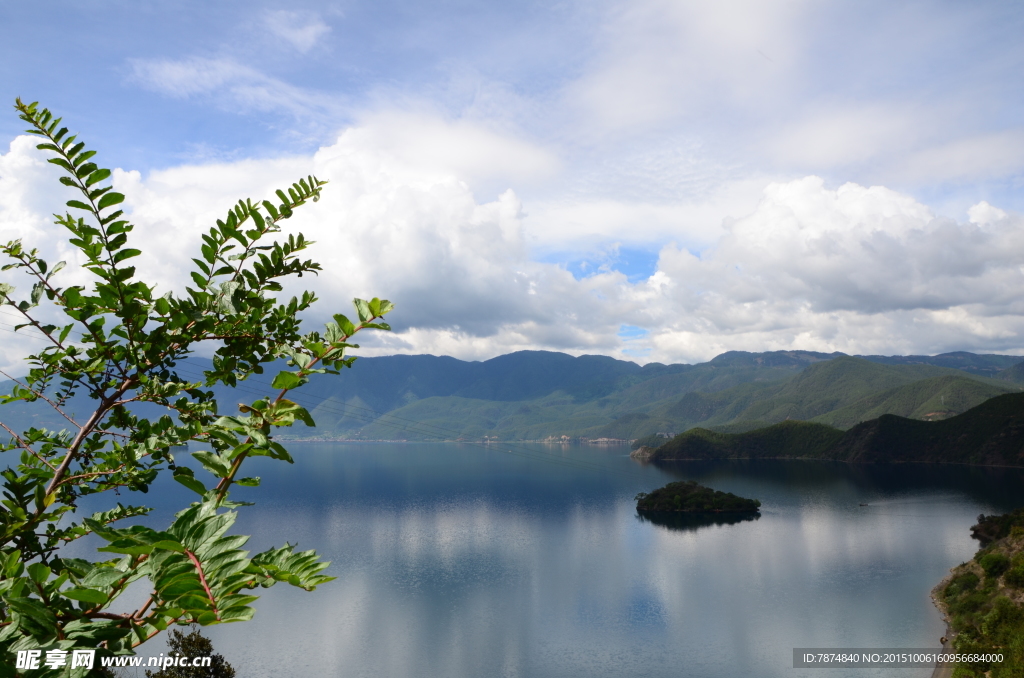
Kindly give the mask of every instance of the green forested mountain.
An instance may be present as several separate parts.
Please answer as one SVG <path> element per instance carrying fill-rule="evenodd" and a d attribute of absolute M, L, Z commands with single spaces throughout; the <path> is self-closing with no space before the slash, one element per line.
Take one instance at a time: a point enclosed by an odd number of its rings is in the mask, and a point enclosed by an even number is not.
<path fill-rule="evenodd" d="M 844 435 L 843 431 L 821 424 L 799 421 L 788 420 L 769 426 L 738 434 L 723 433 L 701 428 L 695 428 L 678 435 L 655 449 L 643 448 L 633 454 L 641 460 L 649 461 L 731 459 L 802 458 L 834 458 L 828 455 Z"/>
<path fill-rule="evenodd" d="M 1022 386 L 1007 378 L 1021 358 L 960 353 L 935 356 L 856 357 L 800 351 L 753 353 L 731 351 L 699 365 L 638 364 L 600 356 L 573 356 L 541 351 L 523 351 L 476 363 L 435 356 L 396 356 L 361 358 L 339 377 L 315 376 L 308 386 L 295 393 L 295 399 L 310 409 L 318 425 L 313 431 L 298 425 L 294 436 L 363 439 L 468 439 L 535 440 L 561 436 L 630 439 L 658 432 L 675 433 L 697 426 L 723 431 L 743 431 L 787 420 L 811 420 L 844 429 L 887 412 L 920 419 L 950 417 L 1001 393 L 1019 391 Z M 27 423 L 59 429 L 69 425 L 39 403 L 0 406 L 0 420 L 22 430 Z M 219 393 L 223 413 L 234 413 L 236 404 L 273 392 L 267 387 L 275 371 L 269 367 L 266 374 Z M 197 357 L 178 365 L 183 376 L 199 378 L 207 362 Z M 86 412 L 89 400 L 78 394 L 70 403 L 71 411 Z"/>
<path fill-rule="evenodd" d="M 946 375 L 916 381 L 902 386 L 871 394 L 851 404 L 814 417 L 812 421 L 843 429 L 849 428 L 859 423 L 887 414 L 922 420 L 933 420 L 942 419 L 964 412 L 988 399 L 1017 389 L 958 375 Z"/>
<path fill-rule="evenodd" d="M 809 420 L 851 405 L 871 395 L 934 377 L 947 376 L 976 380 L 956 370 L 930 365 L 884 365 L 861 358 L 843 356 L 813 364 L 788 380 L 774 384 L 748 384 L 714 393 L 691 392 L 665 410 L 665 415 L 673 420 L 684 422 L 689 426 L 699 424 L 704 427 L 742 423 L 770 423 L 788 419 Z M 993 395 L 1010 391 L 1012 387 L 1001 385 L 992 387 Z M 958 412 L 985 399 L 980 398 Z"/>
<path fill-rule="evenodd" d="M 995 376 L 1000 379 L 1020 384 L 1020 383 L 1024 383 L 1024 361 L 1015 364 L 997 373 Z"/>
<path fill-rule="evenodd" d="M 1024 465 L 1024 393 L 1010 393 L 992 398 L 961 414 L 939 421 L 923 421 L 887 414 L 859 424 L 844 432 L 818 423 L 787 421 L 765 428 L 738 434 L 724 434 L 697 428 L 676 436 L 653 451 L 638 450 L 638 457 L 653 461 L 693 459 L 760 458 L 800 458 L 829 459 L 853 462 L 937 462 L 1019 466 Z"/>

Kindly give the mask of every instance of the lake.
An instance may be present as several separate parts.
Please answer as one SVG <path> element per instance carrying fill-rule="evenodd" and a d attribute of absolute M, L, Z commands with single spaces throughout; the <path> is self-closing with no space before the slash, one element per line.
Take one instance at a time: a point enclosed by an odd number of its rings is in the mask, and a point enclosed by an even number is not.
<path fill-rule="evenodd" d="M 255 535 L 248 547 L 258 550 L 288 541 L 323 553 L 337 579 L 311 594 L 282 584 L 263 593 L 254 622 L 211 627 L 207 633 L 243 678 L 270 676 L 406 677 L 653 677 L 822 676 L 821 671 L 792 669 L 793 647 L 938 647 L 945 628 L 928 594 L 953 566 L 971 558 L 978 546 L 968 534 L 979 513 L 1004 512 L 1024 503 L 1024 470 L 954 466 L 870 465 L 780 461 L 691 462 L 660 468 L 635 464 L 624 447 L 516 445 L 293 443 L 294 466 L 259 458 L 245 474 L 263 477 L 261 489 L 241 488 L 234 498 L 255 500 L 258 505 L 243 510 L 235 531 Z M 681 478 L 762 501 L 761 518 L 722 525 L 682 520 L 668 527 L 637 518 L 633 496 Z M 882 671 L 830 669 L 828 677 L 887 675 Z M 931 675 L 928 669 L 901 669 L 906 678 Z M 156 645 L 139 649 L 144 656 L 164 650 Z"/>

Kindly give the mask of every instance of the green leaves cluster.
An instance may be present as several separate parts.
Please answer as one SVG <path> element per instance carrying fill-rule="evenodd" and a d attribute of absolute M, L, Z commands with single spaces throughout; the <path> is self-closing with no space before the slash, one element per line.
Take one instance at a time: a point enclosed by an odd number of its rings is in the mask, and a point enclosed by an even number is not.
<path fill-rule="evenodd" d="M 123 654 L 172 624 L 209 624 L 250 619 L 254 597 L 244 591 L 283 581 L 309 591 L 332 578 L 319 574 L 328 565 L 310 551 L 298 553 L 289 545 L 251 556 L 242 549 L 248 537 L 227 535 L 240 505 L 228 499 L 233 485 L 256 486 L 260 479 L 239 475 L 245 460 L 256 455 L 291 462 L 289 452 L 272 437 L 274 429 L 300 422 L 315 425 L 308 411 L 286 396 L 316 374 L 334 374 L 351 363 L 352 336 L 365 329 L 390 330 L 381 318 L 393 309 L 385 299 L 355 300 L 356 322 L 339 313 L 322 331 L 303 332 L 298 316 L 317 300 L 310 291 L 282 302 L 274 296 L 285 277 L 319 272 L 319 264 L 302 256 L 311 243 L 300 234 L 281 235 L 281 224 L 305 203 L 318 201 L 325 182 L 309 176 L 276 193 L 276 200 L 240 201 L 206 233 L 183 295 L 160 294 L 140 276 L 132 262 L 141 252 L 129 245 L 134 227 L 119 207 L 125 199 L 107 183 L 111 173 L 92 162 L 94 155 L 46 109 L 17 100 L 16 109 L 53 163 L 66 171 L 59 181 L 79 192 L 56 222 L 66 228 L 95 282 L 90 286 L 59 287 L 55 278 L 65 262 L 51 265 L 17 239 L 2 246 L 5 270 L 28 275 L 31 286 L 26 298 L 16 298 L 14 285 L 0 282 L 0 305 L 22 316 L 17 327 L 45 337 L 45 347 L 29 358 L 31 370 L 0 403 L 44 401 L 67 419 L 66 429 L 14 431 L 0 421 L 10 438 L 0 449 L 10 457 L 2 475 L 4 490 L 0 520 L 0 654 L 0 676 L 13 675 L 7 655 L 19 649 L 88 647 Z M 114 527 L 116 521 L 144 519 L 148 507 L 115 505 L 78 522 L 72 518 L 79 498 L 117 490 L 146 492 L 162 470 L 198 495 L 164 530 L 148 526 Z M 288 366 L 272 379 L 275 392 L 222 416 L 210 388 L 217 384 L 232 386 L 280 359 Z M 61 546 L 91 533 L 108 542 L 100 551 L 118 557 L 94 562 L 61 557 Z M 216 346 L 212 366 L 200 381 L 183 377 L 174 368 L 205 341 Z M 144 606 L 128 614 L 107 611 L 127 585 L 146 579 L 153 594 Z M 76 393 L 88 394 L 95 406 L 84 419 L 65 412 L 64 403 Z M 160 406 L 166 414 L 155 418 L 137 415 L 139 402 Z M 189 445 L 194 468 L 179 452 Z M 40 321 L 40 315 L 63 318 L 58 324 Z M 45 302 L 57 311 L 43 314 L 36 309 Z"/>

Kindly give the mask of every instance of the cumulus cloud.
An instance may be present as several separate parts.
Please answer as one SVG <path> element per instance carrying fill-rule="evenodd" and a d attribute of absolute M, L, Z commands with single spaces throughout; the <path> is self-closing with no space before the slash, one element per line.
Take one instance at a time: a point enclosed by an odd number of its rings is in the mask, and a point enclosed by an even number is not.
<path fill-rule="evenodd" d="M 829 191 L 817 177 L 767 186 L 762 202 L 753 213 L 728 224 L 726 235 L 712 248 L 698 256 L 672 245 L 663 249 L 658 272 L 647 284 L 653 302 L 654 344 L 663 351 L 692 351 L 707 337 L 718 346 L 756 350 L 797 346 L 849 352 L 935 352 L 963 348 L 1020 351 L 1023 307 L 1019 294 L 1024 284 L 1024 232 L 1021 219 L 982 203 L 971 210 L 972 220 L 965 223 L 934 215 L 928 207 L 889 189 L 848 184 Z M 664 311 L 675 313 L 676 319 L 666 318 Z"/>
<path fill-rule="evenodd" d="M 477 128 L 434 120 L 406 121 L 412 129 L 431 130 L 444 142 L 407 145 L 383 132 L 390 124 L 383 118 L 346 131 L 315 154 L 278 159 L 174 167 L 148 175 L 118 170 L 113 177 L 136 221 L 135 244 L 146 253 L 138 265 L 163 288 L 180 292 L 201 234 L 239 197 L 266 197 L 276 188 L 310 172 L 330 181 L 320 202 L 302 209 L 287 227 L 318 241 L 312 254 L 326 269 L 319 278 L 296 281 L 313 287 L 323 299 L 317 321 L 346 308 L 352 296 L 382 296 L 396 302 L 395 333 L 366 342 L 363 354 L 440 353 L 478 359 L 530 347 L 671 362 L 705 360 L 725 350 L 807 349 L 856 353 L 931 353 L 958 349 L 1021 352 L 1024 228 L 1020 217 L 983 202 L 972 208 L 967 222 L 944 217 L 908 196 L 886 188 L 849 184 L 830 189 L 820 177 L 768 184 L 758 205 L 721 223 L 699 248 L 686 241 L 683 223 L 676 241 L 662 246 L 654 275 L 637 281 L 610 269 L 577 278 L 559 265 L 539 262 L 532 244 L 530 206 L 511 188 L 490 199 L 477 196 L 465 178 L 483 171 L 469 150 L 453 153 L 447 166 L 436 160 L 440 148 L 475 147 L 480 155 L 508 153 L 524 174 L 547 172 L 553 159 L 522 142 Z M 44 243 L 59 255 L 63 238 L 44 215 L 56 210 L 53 173 L 27 139 L 18 138 L 0 159 L 0 230 Z M 583 233 L 551 237 L 570 244 L 593 236 Z M 550 212 L 543 228 L 558 230 Z M 661 218 L 670 223 L 674 213 L 668 209 Z"/>
<path fill-rule="evenodd" d="M 55 166 L 46 162 L 41 153 L 34 149 L 39 140 L 24 136 L 13 139 L 8 153 L 0 155 L 0 242 L 5 243 L 18 239 L 22 240 L 26 249 L 39 249 L 38 254 L 52 264 L 63 259 L 70 264 L 64 277 L 79 283 L 87 278 L 80 267 L 82 261 L 68 243 L 64 233 L 58 233 L 51 215 L 68 211 L 58 191 L 51 190 L 60 174 Z M 9 308 L 0 308 L 0 369 L 8 371 L 20 365 L 29 348 L 39 348 L 43 345 L 29 332 L 14 333 L 14 327 L 25 321 L 21 315 Z M 16 285 L 22 291 L 32 288 L 30 282 L 10 271 L 2 274 L 0 281 Z"/>

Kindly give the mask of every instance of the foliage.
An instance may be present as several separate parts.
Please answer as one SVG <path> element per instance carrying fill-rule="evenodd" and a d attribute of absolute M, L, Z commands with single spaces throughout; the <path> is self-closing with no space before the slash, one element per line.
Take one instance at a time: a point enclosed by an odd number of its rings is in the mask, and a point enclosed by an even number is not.
<path fill-rule="evenodd" d="M 700 485 L 694 481 L 671 483 L 650 493 L 639 493 L 635 498 L 637 502 L 637 511 L 642 512 L 758 512 L 760 505 L 760 501 L 743 498 L 731 493 L 719 491 Z"/>
<path fill-rule="evenodd" d="M 353 335 L 366 328 L 389 330 L 379 319 L 393 307 L 383 300 L 355 300 L 358 323 L 338 314 L 323 332 L 301 333 L 299 315 L 317 300 L 310 291 L 282 303 L 275 298 L 284 277 L 319 272 L 319 264 L 299 258 L 311 243 L 300 234 L 272 240 L 295 209 L 319 198 L 324 183 L 311 176 L 277 192 L 275 201 L 240 201 L 205 235 L 184 295 L 157 294 L 132 263 L 141 252 L 131 246 L 132 225 L 119 207 L 125 197 L 111 189 L 110 172 L 95 165 L 94 155 L 47 110 L 17 100 L 16 110 L 65 174 L 59 181 L 81 194 L 66 203 L 76 214 L 55 215 L 94 280 L 91 286 L 59 287 L 55 277 L 65 263 L 50 264 L 18 240 L 3 245 L 7 269 L 26 274 L 33 284 L 25 299 L 16 300 L 13 285 L 0 284 L 0 303 L 23 317 L 20 326 L 46 338 L 44 348 L 29 358 L 31 369 L 2 399 L 3 403 L 45 402 L 63 417 L 65 430 L 33 428 L 20 433 L 1 423 L 11 438 L 0 450 L 14 459 L 2 473 L 5 497 L 0 515 L 0 654 L 25 649 L 99 648 L 102 653 L 125 654 L 172 624 L 210 624 L 247 620 L 254 614 L 250 590 L 283 581 L 309 591 L 333 578 L 320 573 L 328 566 L 311 551 L 298 552 L 289 544 L 254 555 L 242 549 L 248 537 L 228 534 L 241 504 L 228 499 L 233 485 L 256 486 L 260 480 L 239 475 L 245 460 L 259 455 L 291 463 L 289 452 L 273 437 L 274 430 L 300 422 L 313 426 L 309 412 L 285 396 L 317 374 L 336 374 L 355 359 L 344 355 Z M 151 509 L 107 500 L 109 509 L 75 520 L 76 503 L 90 496 L 90 503 L 121 491 L 145 493 L 163 470 L 198 496 L 170 524 L 158 529 L 141 521 Z M 280 359 L 290 368 L 273 376 L 273 393 L 221 416 L 211 386 L 234 385 Z M 215 347 L 212 363 L 200 381 L 180 376 L 175 365 L 205 343 Z M 151 597 L 135 611 L 110 612 L 122 591 L 147 579 Z M 104 544 L 96 561 L 61 556 L 61 546 L 88 535 Z M 87 394 L 92 404 L 88 417 L 76 418 L 65 406 L 76 395 Z M 157 418 L 140 416 L 141 407 L 165 413 Z M 0 675 L 15 675 L 9 662 L 1 661 Z M 33 675 L 83 675 L 43 669 Z M 114 526 L 125 519 L 136 519 L 131 527 Z M 212 474 L 212 487 L 201 475 Z"/>
<path fill-rule="evenodd" d="M 971 528 L 972 538 L 976 539 L 984 546 L 1010 535 L 1014 527 L 1020 528 L 1024 527 L 1024 508 L 1019 508 L 1013 512 L 1001 515 L 986 515 L 982 514 L 978 516 L 978 522 Z"/>
<path fill-rule="evenodd" d="M 651 455 L 651 460 L 688 459 L 749 458 L 822 458 L 827 456 L 828 452 L 843 436 L 843 432 L 821 424 L 795 421 L 787 421 L 765 428 L 738 434 L 718 433 L 701 428 L 693 429 L 677 436 L 660 447 Z"/>
<path fill-rule="evenodd" d="M 998 552 L 991 552 L 983 554 L 977 559 L 983 570 L 987 578 L 998 578 L 1010 568 L 1010 558 L 1005 554 Z"/>
<path fill-rule="evenodd" d="M 993 397 L 1017 390 L 1009 385 L 1001 385 L 966 376 L 948 375 L 916 381 L 903 386 L 869 395 L 848 406 L 840 408 L 814 418 L 814 421 L 846 430 L 861 422 L 876 418 L 885 414 L 893 414 L 908 418 L 932 421 L 962 413 Z"/>
<path fill-rule="evenodd" d="M 1019 511 L 1005 516 L 979 516 L 979 524 L 972 527 L 972 535 L 984 544 L 972 561 L 954 568 L 952 577 L 940 588 L 938 597 L 947 614 L 954 635 L 953 648 L 960 653 L 986 653 L 994 651 L 1004 654 L 1002 663 L 957 664 L 952 675 L 962 678 L 1007 678 L 1021 675 L 1024 670 L 1024 607 L 1020 602 L 1021 589 L 1024 585 L 1024 530 L 1019 523 L 1023 514 Z M 992 526 L 1007 526 L 1006 530 L 993 531 Z"/>
<path fill-rule="evenodd" d="M 236 670 L 219 654 L 214 654 L 211 641 L 203 636 L 196 627 L 192 627 L 187 635 L 181 631 L 176 629 L 171 630 L 168 638 L 169 656 L 202 657 L 211 657 L 210 666 L 206 667 L 181 666 L 164 668 L 156 672 L 146 671 L 146 678 L 234 678 Z"/>

